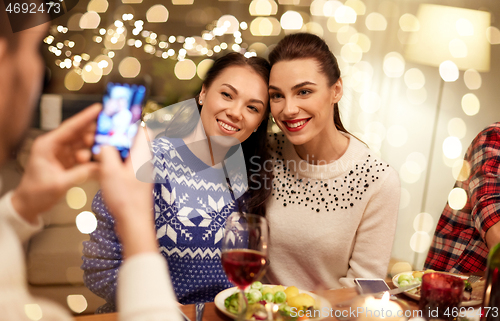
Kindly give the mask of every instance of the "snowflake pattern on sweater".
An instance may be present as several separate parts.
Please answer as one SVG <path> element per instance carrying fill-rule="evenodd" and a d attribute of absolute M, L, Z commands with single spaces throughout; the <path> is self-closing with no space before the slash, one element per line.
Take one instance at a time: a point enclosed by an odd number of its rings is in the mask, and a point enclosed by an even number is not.
<path fill-rule="evenodd" d="M 163 137 L 154 141 L 152 145 L 155 181 L 160 182 L 154 185 L 154 211 L 156 231 L 161 253 L 167 260 L 174 289 L 180 303 L 187 304 L 212 301 L 217 293 L 231 286 L 220 264 L 221 244 L 226 218 L 234 212 L 238 212 L 238 203 L 230 191 L 222 168 L 208 166 L 193 154 L 181 139 L 167 139 Z M 118 269 L 122 262 L 122 247 L 114 231 L 114 221 L 103 201 L 103 196 L 100 191 L 95 196 L 92 206 L 98 222 L 96 230 L 90 235 L 90 241 L 84 242 L 83 257 L 84 282 L 89 289 L 107 301 L 106 305 L 100 308 L 99 312 L 107 312 L 115 310 L 115 298 Z M 232 189 L 240 192 L 246 188 L 245 175 L 230 172 Z"/>

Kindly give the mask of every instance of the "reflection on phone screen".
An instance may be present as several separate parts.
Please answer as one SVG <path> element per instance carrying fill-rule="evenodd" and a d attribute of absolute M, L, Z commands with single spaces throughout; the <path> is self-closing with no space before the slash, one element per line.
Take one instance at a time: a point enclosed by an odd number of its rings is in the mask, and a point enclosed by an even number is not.
<path fill-rule="evenodd" d="M 106 93 L 103 98 L 103 109 L 99 115 L 97 121 L 97 126 L 94 145 L 92 149 L 93 154 L 99 154 L 101 145 L 110 145 L 115 147 L 120 153 L 123 160 L 128 156 L 131 145 L 137 132 L 142 110 L 142 105 L 146 92 L 145 86 L 132 84 L 108 83 Z"/>

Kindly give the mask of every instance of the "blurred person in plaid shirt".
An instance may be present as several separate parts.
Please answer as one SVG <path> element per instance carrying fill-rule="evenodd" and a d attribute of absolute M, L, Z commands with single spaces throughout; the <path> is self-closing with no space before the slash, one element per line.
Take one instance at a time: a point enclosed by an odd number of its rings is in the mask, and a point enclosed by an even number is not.
<path fill-rule="evenodd" d="M 439 220 L 435 233 L 425 264 L 425 268 L 456 273 L 469 273 L 486 270 L 488 250 L 500 242 L 500 121 L 488 127 L 478 134 L 469 147 L 464 158 L 464 164 L 455 186 L 464 189 L 467 194 L 467 203 L 461 210 L 454 210 L 447 204 Z"/>

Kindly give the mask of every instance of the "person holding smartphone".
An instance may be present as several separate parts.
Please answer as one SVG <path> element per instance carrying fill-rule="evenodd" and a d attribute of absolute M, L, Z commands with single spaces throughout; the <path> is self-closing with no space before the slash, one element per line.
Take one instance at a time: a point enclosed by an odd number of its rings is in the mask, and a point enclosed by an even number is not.
<path fill-rule="evenodd" d="M 127 166 L 120 161 L 116 150 L 103 149 L 102 164 L 90 162 L 90 147 L 93 142 L 96 118 L 102 106 L 94 105 L 62 123 L 58 128 L 36 139 L 32 146 L 23 177 L 18 187 L 0 198 L 0 254 L 2 261 L 0 268 L 0 319 L 5 320 L 31 320 L 27 314 L 27 305 L 32 305 L 41 312 L 44 320 L 70 321 L 74 318 L 63 308 L 48 300 L 33 297 L 28 291 L 22 243 L 43 227 L 40 214 L 56 204 L 69 188 L 101 173 L 100 180 L 103 191 L 109 195 L 109 207 L 113 208 L 124 243 L 125 261 L 119 277 L 119 319 L 130 321 L 157 320 L 181 321 L 175 301 L 165 262 L 158 252 L 153 224 L 149 218 L 151 185 L 137 181 Z M 47 33 L 48 25 L 44 24 L 14 33 L 9 24 L 9 18 L 2 2 L 0 6 L 0 101 L 0 166 L 4 164 L 18 147 L 29 124 L 40 93 L 44 66 L 39 47 Z M 28 14 L 28 18 L 16 23 L 32 23 L 33 15 Z"/>
<path fill-rule="evenodd" d="M 206 76 L 200 94 L 194 99 L 177 104 L 170 109 L 178 111 L 157 136 L 139 129 L 139 134 L 151 138 L 151 149 L 141 154 L 152 153 L 152 158 L 137 171 L 137 176 L 146 181 L 152 178 L 141 171 L 149 166 L 153 167 L 155 185 L 153 194 L 154 206 L 150 213 L 155 222 L 157 237 L 161 252 L 167 261 L 175 292 L 181 304 L 213 301 L 216 294 L 232 285 L 227 278 L 220 263 L 222 237 L 226 218 L 233 212 L 265 213 L 265 201 L 271 190 L 264 183 L 271 173 L 265 172 L 262 165 L 269 157 L 266 149 L 267 125 L 269 112 L 267 88 L 269 73 L 269 64 L 264 59 L 255 57 L 247 58 L 238 53 L 230 53 L 216 60 Z M 107 195 L 102 191 L 95 196 L 92 208 L 98 219 L 98 224 L 89 241 L 84 243 L 83 258 L 84 282 L 91 291 L 106 299 L 107 303 L 98 312 L 114 311 L 117 285 L 116 278 L 124 257 L 120 235 L 115 235 L 112 209 L 105 206 Z"/>

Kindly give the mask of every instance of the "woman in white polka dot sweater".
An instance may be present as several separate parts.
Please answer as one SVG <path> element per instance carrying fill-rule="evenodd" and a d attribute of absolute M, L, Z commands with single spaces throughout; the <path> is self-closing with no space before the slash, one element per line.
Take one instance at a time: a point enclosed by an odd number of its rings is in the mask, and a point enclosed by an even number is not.
<path fill-rule="evenodd" d="M 341 122 L 337 104 L 342 96 L 342 81 L 336 60 L 323 39 L 310 34 L 300 33 L 287 36 L 274 48 L 269 57 L 272 66 L 269 89 L 272 115 L 283 133 L 271 135 L 270 146 L 274 172 L 272 196 L 268 202 L 267 212 L 271 233 L 269 253 L 270 265 L 266 278 L 272 283 L 295 286 L 308 290 L 354 286 L 353 278 L 385 278 L 395 232 L 400 192 L 400 184 L 396 171 L 377 157 L 361 142 L 346 131 Z"/>

